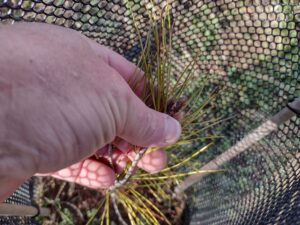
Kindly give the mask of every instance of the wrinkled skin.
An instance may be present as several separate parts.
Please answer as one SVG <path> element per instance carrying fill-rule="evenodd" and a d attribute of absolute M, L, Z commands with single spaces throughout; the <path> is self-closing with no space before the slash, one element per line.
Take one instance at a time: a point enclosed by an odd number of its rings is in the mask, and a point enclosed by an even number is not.
<path fill-rule="evenodd" d="M 90 158 L 98 149 L 105 157 L 107 149 L 106 145 L 116 140 L 116 144 L 122 151 L 116 150 L 113 158 L 118 170 L 123 170 L 125 161 L 133 158 L 135 153 L 128 146 L 135 145 L 143 147 L 152 146 L 162 147 L 174 143 L 179 138 L 181 129 L 179 124 L 175 119 L 146 107 L 144 103 L 138 98 L 143 87 L 141 83 L 135 94 L 130 88 L 127 82 L 136 70 L 135 66 L 116 53 L 90 40 L 77 32 L 57 26 L 34 23 L 20 23 L 13 25 L 6 25 L 0 26 L 0 43 L 1 47 L 0 58 L 0 159 L 0 201 L 2 201 L 27 179 L 35 174 L 45 174 L 81 184 L 93 188 L 107 188 L 115 181 L 115 175 L 112 169 L 105 164 Z M 149 172 L 157 172 L 166 165 L 166 154 L 162 149 L 144 156 L 138 166 Z M 137 72 L 135 76 L 142 77 L 142 72 Z"/>

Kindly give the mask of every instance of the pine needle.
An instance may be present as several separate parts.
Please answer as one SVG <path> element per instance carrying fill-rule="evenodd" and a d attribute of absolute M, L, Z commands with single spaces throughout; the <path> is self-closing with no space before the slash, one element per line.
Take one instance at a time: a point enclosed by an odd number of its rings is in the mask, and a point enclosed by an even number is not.
<path fill-rule="evenodd" d="M 171 179 L 178 178 L 190 175 L 204 173 L 210 173 L 219 172 L 223 172 L 223 170 L 200 170 L 198 171 L 191 171 L 184 173 L 180 173 L 168 176 L 152 176 L 138 177 L 134 177 L 131 179 L 138 180 L 158 180 Z"/>

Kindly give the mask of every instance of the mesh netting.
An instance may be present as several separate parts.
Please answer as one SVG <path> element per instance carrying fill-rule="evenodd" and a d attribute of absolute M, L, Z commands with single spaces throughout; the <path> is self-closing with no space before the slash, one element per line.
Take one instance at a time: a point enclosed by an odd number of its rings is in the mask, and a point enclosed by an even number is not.
<path fill-rule="evenodd" d="M 32 180 L 28 180 L 14 193 L 4 202 L 7 203 L 22 205 L 30 205 L 32 204 L 31 200 L 32 196 Z M 16 217 L 18 216 L 2 217 L 0 215 L 0 224 L 3 225 L 20 225 L 24 224 L 29 225 L 35 225 L 34 221 L 30 220 L 32 219 L 28 217 Z"/>
<path fill-rule="evenodd" d="M 285 107 L 288 102 L 300 95 L 299 55 L 300 23 L 300 6 L 298 1 L 286 0 L 258 0 L 174 1 L 170 0 L 171 16 L 174 23 L 173 46 L 174 65 L 180 72 L 193 58 L 197 57 L 197 66 L 198 82 L 206 84 L 208 91 L 219 87 L 225 89 L 215 102 L 215 110 L 211 113 L 216 117 L 235 117 L 213 130 L 225 137 L 217 142 L 214 149 L 200 156 L 199 160 L 203 165 L 226 150 L 270 117 Z M 222 166 L 227 172 L 206 176 L 192 188 L 193 192 L 189 192 L 190 201 L 185 217 L 185 224 L 300 224 L 300 201 L 299 194 L 300 188 L 299 117 L 292 117 L 275 131 Z M 0 22 L 10 24 L 16 21 L 36 21 L 56 24 L 77 30 L 100 43 L 110 47 L 132 61 L 136 60 L 140 51 L 138 40 L 131 15 L 134 14 L 137 26 L 146 36 L 149 23 L 146 10 L 155 6 L 158 13 L 166 1 L 145 1 L 55 0 L 30 1 L 20 0 L 0 0 Z"/>
<path fill-rule="evenodd" d="M 264 140 L 253 146 L 220 168 L 227 169 L 224 174 L 213 175 L 203 178 L 195 188 L 195 199 L 190 201 L 194 204 L 190 209 L 189 216 L 192 222 L 188 224 L 299 224 L 299 218 L 300 214 L 299 209 L 300 199 L 299 195 L 300 185 L 300 174 L 299 145 L 286 140 L 287 134 L 296 139 L 300 134 L 294 131 L 294 122 L 288 122 L 280 127 L 279 131 L 274 133 Z"/>

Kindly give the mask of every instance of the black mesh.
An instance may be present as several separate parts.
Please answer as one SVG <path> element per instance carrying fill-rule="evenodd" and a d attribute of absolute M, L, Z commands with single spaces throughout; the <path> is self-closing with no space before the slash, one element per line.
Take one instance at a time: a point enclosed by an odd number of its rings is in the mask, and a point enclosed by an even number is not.
<path fill-rule="evenodd" d="M 284 108 L 288 102 L 300 95 L 299 59 L 300 19 L 300 6 L 297 0 L 220 0 L 192 1 L 188 0 L 170 1 L 171 14 L 174 25 L 173 44 L 173 63 L 180 72 L 193 57 L 197 57 L 198 82 L 205 83 L 208 89 L 226 88 L 215 102 L 214 116 L 235 117 L 213 131 L 221 134 L 225 137 L 217 142 L 214 149 L 199 157 L 199 161 L 204 164 L 226 150 L 268 118 Z M 222 166 L 227 172 L 207 176 L 192 188 L 194 192 L 189 192 L 189 207 L 185 213 L 185 224 L 300 224 L 300 192 L 299 117 L 295 116 L 265 138 Z M 150 1 L 127 1 L 115 0 L 111 1 L 89 0 L 46 0 L 40 1 L 10 0 L 0 0 L 0 22 L 9 24 L 15 21 L 36 21 L 56 24 L 77 30 L 100 43 L 110 47 L 132 61 L 136 60 L 140 51 L 138 40 L 131 15 L 133 12 L 142 35 L 146 35 L 149 21 L 146 10 L 155 6 L 157 12 L 164 6 L 165 1 L 156 1 L 154 6 Z"/>
<path fill-rule="evenodd" d="M 190 224 L 299 224 L 300 210 L 299 212 L 300 198 L 299 192 L 300 188 L 300 169 L 299 144 L 286 141 L 286 135 L 290 135 L 290 137 L 296 139 L 299 135 L 298 131 L 294 132 L 291 128 L 295 124 L 288 122 L 280 127 L 279 131 L 274 133 L 264 140 L 261 141 L 230 161 L 222 167 L 226 172 L 205 177 L 201 181 L 194 189 L 196 199 L 190 201 L 194 203 L 190 208 L 189 216 L 192 221 Z"/>
<path fill-rule="evenodd" d="M 31 198 L 32 200 L 32 193 L 33 189 L 32 184 L 32 180 L 28 180 L 14 193 L 4 202 L 7 203 L 22 205 L 32 205 Z M 37 224 L 33 221 L 32 221 L 30 217 L 16 217 L 18 216 L 10 217 L 1 217 L 0 215 L 0 224 L 3 225 L 20 225 L 24 224 L 29 225 L 34 225 Z M 1 184 L 4 185 L 6 184 Z"/>

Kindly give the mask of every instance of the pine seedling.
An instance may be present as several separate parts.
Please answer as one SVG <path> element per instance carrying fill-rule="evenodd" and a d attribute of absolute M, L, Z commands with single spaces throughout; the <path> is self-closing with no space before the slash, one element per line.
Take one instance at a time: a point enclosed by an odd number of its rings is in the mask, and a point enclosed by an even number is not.
<path fill-rule="evenodd" d="M 175 195 L 174 190 L 184 177 L 194 174 L 213 172 L 218 171 L 203 171 L 199 169 L 199 163 L 194 160 L 211 147 L 214 139 L 222 137 L 208 132 L 211 127 L 221 123 L 224 119 L 220 118 L 207 119 L 207 114 L 213 107 L 212 103 L 219 93 L 218 91 L 211 93 L 207 98 L 203 98 L 204 87 L 194 86 L 192 93 L 190 89 L 197 80 L 197 60 L 188 61 L 181 72 L 177 69 L 175 56 L 176 50 L 172 48 L 173 23 L 167 1 L 165 7 L 159 12 L 148 8 L 148 14 L 150 23 L 147 35 L 142 35 L 139 31 L 135 14 L 131 12 L 133 23 L 135 27 L 141 51 L 136 64 L 144 73 L 143 79 L 133 79 L 128 82 L 135 91 L 143 81 L 144 86 L 141 98 L 147 105 L 160 112 L 166 113 L 180 121 L 182 128 L 182 135 L 178 142 L 166 148 L 169 159 L 169 166 L 156 174 L 150 174 L 139 170 L 134 173 L 137 164 L 144 155 L 156 150 L 156 148 L 141 148 L 135 145 L 136 156 L 132 163 L 127 166 L 123 173 L 119 174 L 116 182 L 107 192 L 97 211 L 101 218 L 101 224 L 109 225 L 113 214 L 118 219 L 118 224 L 127 225 L 149 224 L 154 225 L 175 223 L 169 219 L 174 213 L 179 215 L 183 210 L 184 198 Z M 110 158 L 109 162 L 113 169 L 112 155 L 113 147 L 111 144 L 108 153 Z M 87 224 L 91 224 L 95 214 Z M 191 149 L 183 154 L 186 148 Z M 201 146 L 197 150 L 194 146 Z M 173 206 L 174 210 L 170 210 Z"/>

